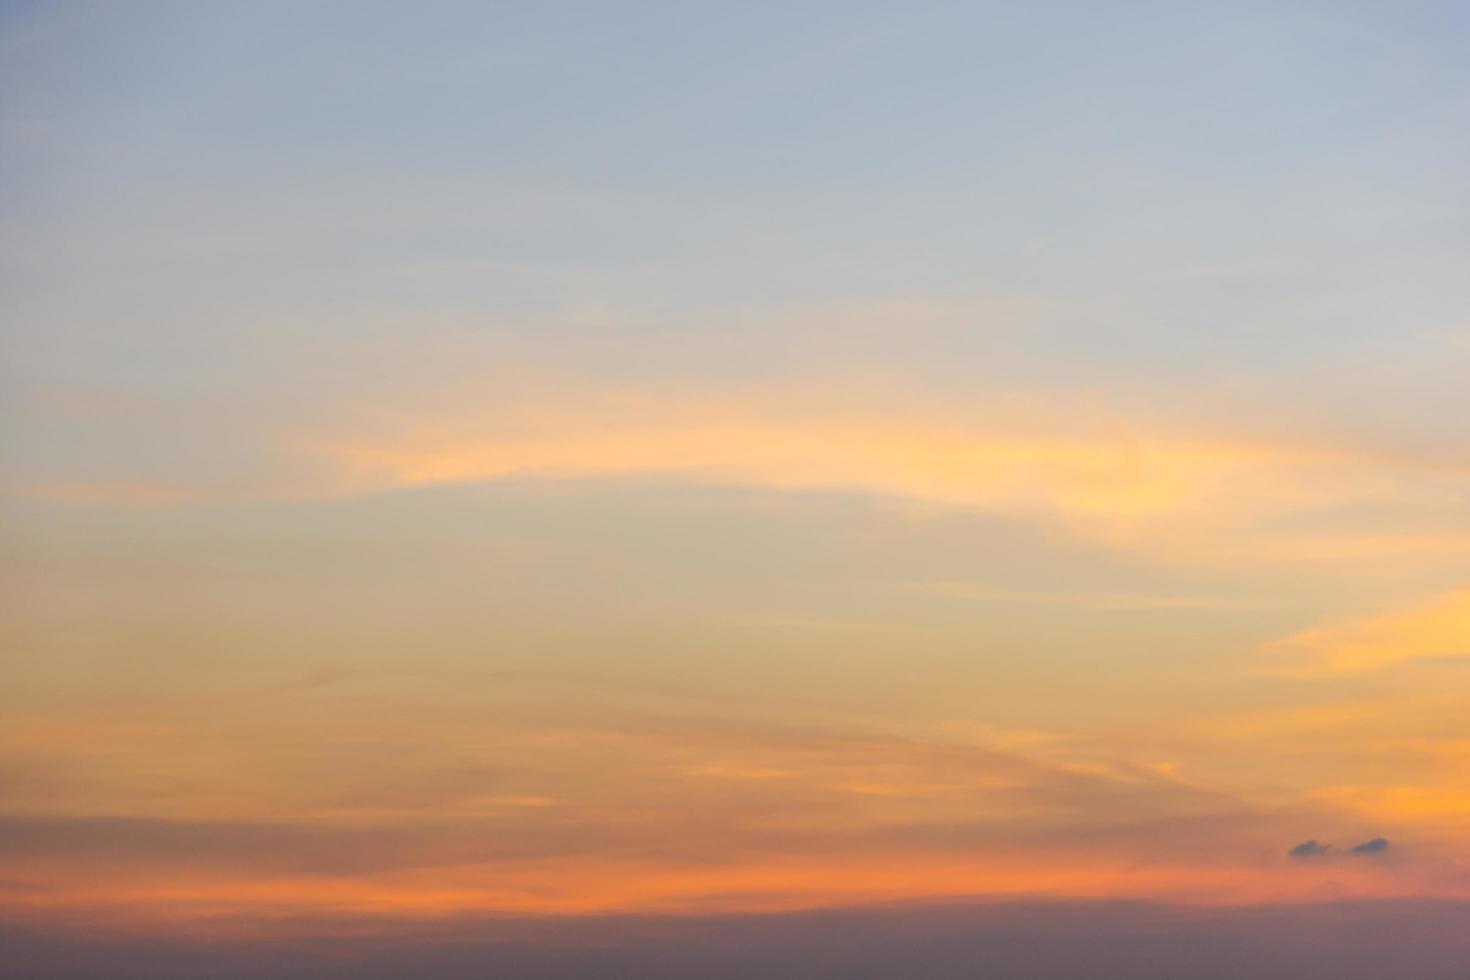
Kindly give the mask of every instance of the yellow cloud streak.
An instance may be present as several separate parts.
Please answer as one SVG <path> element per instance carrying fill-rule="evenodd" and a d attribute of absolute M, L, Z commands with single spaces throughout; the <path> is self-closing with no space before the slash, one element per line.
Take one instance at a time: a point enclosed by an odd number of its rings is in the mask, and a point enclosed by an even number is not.
<path fill-rule="evenodd" d="M 1364 460 L 1331 452 L 1169 438 L 1158 439 L 996 434 L 940 426 L 872 421 L 831 422 L 794 419 L 779 423 L 672 424 L 665 426 L 602 424 L 585 429 L 494 439 L 411 438 L 394 443 L 348 442 L 333 449 L 354 486 L 365 489 L 470 482 L 524 476 L 562 478 L 653 476 L 791 490 L 847 490 L 964 508 L 1055 516 L 1103 534 L 1124 533 L 1142 523 L 1179 519 L 1225 525 L 1358 496 L 1383 496 L 1393 475 Z"/>
<path fill-rule="evenodd" d="M 367 407 L 300 446 L 331 473 L 329 493 L 342 493 L 520 478 L 644 478 L 771 489 L 860 493 L 923 505 L 983 511 L 1054 523 L 1106 543 L 1191 558 L 1207 550 L 1222 562 L 1250 562 L 1259 551 L 1279 560 L 1329 561 L 1351 556 L 1407 553 L 1423 559 L 1470 553 L 1470 527 L 1444 525 L 1459 519 L 1470 471 L 1442 460 L 1311 441 L 1192 429 L 1180 420 L 1099 403 L 1086 392 L 990 391 L 957 397 L 879 378 L 691 390 L 668 386 L 611 386 L 510 373 L 468 391 L 444 392 L 411 407 Z M 1334 508 L 1383 505 L 1443 516 L 1413 532 L 1390 526 L 1286 528 L 1281 519 Z"/>
<path fill-rule="evenodd" d="M 107 480 L 30 486 L 24 492 L 58 503 L 154 506 L 258 497 L 323 498 L 392 489 L 513 479 L 652 479 L 777 490 L 860 493 L 923 506 L 975 510 L 1062 525 L 1089 538 L 1162 557 L 1230 564 L 1277 562 L 1331 563 L 1392 556 L 1422 562 L 1470 556 L 1470 532 L 1461 515 L 1470 472 L 1454 461 L 1294 440 L 1191 430 L 1178 419 L 1111 407 L 1085 392 L 991 391 L 958 397 L 876 377 L 692 390 L 671 385 L 611 385 L 506 368 L 471 386 L 460 384 L 405 400 L 339 405 L 307 428 L 274 440 L 279 451 L 250 487 L 190 486 Z M 1421 514 L 1413 529 L 1346 518 L 1331 525 L 1290 526 L 1293 516 L 1359 507 Z"/>
<path fill-rule="evenodd" d="M 1271 652 L 1287 656 L 1301 666 L 1284 671 L 1290 673 L 1327 673 L 1371 670 L 1410 660 L 1470 654 L 1470 588 L 1446 594 L 1414 606 L 1337 625 L 1304 630 L 1273 642 L 1268 648 Z"/>

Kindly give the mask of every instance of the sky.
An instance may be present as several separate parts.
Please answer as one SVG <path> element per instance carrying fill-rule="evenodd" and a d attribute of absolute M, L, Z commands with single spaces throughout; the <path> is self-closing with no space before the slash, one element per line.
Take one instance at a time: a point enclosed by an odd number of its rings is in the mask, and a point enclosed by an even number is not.
<path fill-rule="evenodd" d="M 1470 966 L 1470 189 L 1470 8 L 1454 1 L 998 2 L 29 2 L 2 0 L 0 41 L 0 936 L 32 977 L 352 976 L 638 977 L 1141 976 L 1450 979 Z"/>

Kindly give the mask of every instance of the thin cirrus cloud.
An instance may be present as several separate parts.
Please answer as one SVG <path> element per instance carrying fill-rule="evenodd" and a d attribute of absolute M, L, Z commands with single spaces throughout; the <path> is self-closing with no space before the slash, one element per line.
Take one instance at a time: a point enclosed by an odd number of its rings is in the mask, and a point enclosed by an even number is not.
<path fill-rule="evenodd" d="M 696 396 L 656 389 L 579 392 L 569 401 L 534 394 L 510 404 L 511 425 L 495 409 L 471 408 L 305 441 L 313 453 L 336 467 L 338 493 L 522 478 L 570 479 L 642 478 L 755 486 L 782 491 L 843 491 L 943 507 L 976 510 L 1058 522 L 1090 538 L 1136 546 L 1151 532 L 1169 528 L 1180 542 L 1206 538 L 1218 545 L 1229 535 L 1302 514 L 1360 505 L 1453 506 L 1470 473 L 1405 456 L 1278 440 L 1191 433 L 1146 418 L 1128 420 L 1110 412 L 1096 422 L 1079 406 L 1069 415 L 1056 406 L 938 405 L 914 397 L 868 408 L 786 397 L 761 391 Z M 1338 549 L 1424 551 L 1419 535 L 1386 533 L 1364 536 L 1360 530 L 1338 539 Z M 1333 550 L 1329 543 L 1277 533 L 1257 537 L 1267 552 Z M 1465 549 L 1464 535 L 1437 538 L 1429 551 Z"/>
<path fill-rule="evenodd" d="M 1470 653 L 1470 590 L 1459 589 L 1383 613 L 1300 631 L 1268 644 L 1268 651 L 1283 659 L 1282 672 L 1312 674 L 1365 672 L 1415 660 L 1462 657 Z"/>
<path fill-rule="evenodd" d="M 73 506 L 161 507 L 258 499 L 323 499 L 434 486 L 526 480 L 585 483 L 625 480 L 752 487 L 782 493 L 832 492 L 864 495 L 893 505 L 986 513 L 1057 527 L 1091 542 L 1168 558 L 1225 565 L 1302 562 L 1320 565 L 1392 557 L 1419 563 L 1454 561 L 1470 553 L 1461 504 L 1470 473 L 1430 453 L 1389 452 L 1297 435 L 1291 438 L 1166 419 L 1162 411 L 1110 407 L 1104 395 L 1083 399 L 1022 387 L 969 398 L 923 393 L 915 382 L 873 381 L 835 386 L 828 380 L 691 389 L 656 383 L 613 385 L 498 372 L 478 386 L 459 379 L 442 392 L 399 390 L 375 403 L 337 396 L 304 413 L 318 420 L 254 433 L 256 463 L 231 474 L 174 472 L 164 481 L 145 471 L 125 478 L 20 481 L 25 495 Z M 1361 509 L 1420 514 L 1415 521 L 1354 522 L 1353 513 Z M 1113 602 L 1098 596 L 1082 604 Z"/>

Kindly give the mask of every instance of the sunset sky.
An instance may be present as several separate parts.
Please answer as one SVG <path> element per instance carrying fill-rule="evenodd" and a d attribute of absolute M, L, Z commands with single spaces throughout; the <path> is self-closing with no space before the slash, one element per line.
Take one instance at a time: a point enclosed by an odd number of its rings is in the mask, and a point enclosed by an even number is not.
<path fill-rule="evenodd" d="M 658 977 L 1335 978 L 1445 980 L 1470 974 L 1470 5 L 1457 0 L 1160 2 L 8 2 L 0 2 L 0 850 L 0 930 L 29 977 L 370 977 Z"/>

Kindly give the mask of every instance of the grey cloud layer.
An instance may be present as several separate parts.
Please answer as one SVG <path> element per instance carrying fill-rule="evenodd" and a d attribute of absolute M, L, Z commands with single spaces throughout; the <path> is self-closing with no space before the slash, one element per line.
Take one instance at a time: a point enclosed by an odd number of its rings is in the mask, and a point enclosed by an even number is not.
<path fill-rule="evenodd" d="M 1460 902 L 1384 901 L 1232 910 L 1188 908 L 1125 902 L 1021 903 L 708 918 L 591 917 L 565 921 L 470 917 L 427 923 L 419 920 L 390 923 L 365 932 L 359 923 L 326 919 L 299 923 L 303 938 L 272 942 L 156 935 L 121 940 L 0 926 L 0 937 L 12 967 L 31 980 L 190 980 L 205 975 L 221 980 L 397 980 L 405 975 L 468 980 L 491 976 L 535 980 L 605 980 L 609 978 L 743 980 L 777 977 L 850 980 L 913 976 L 934 980 L 972 980 L 977 976 L 1001 976 L 1014 980 L 1074 980 L 1078 977 L 1188 977 L 1194 980 L 1361 980 L 1441 980 L 1470 968 L 1470 938 L 1463 926 L 1470 907 Z"/>

